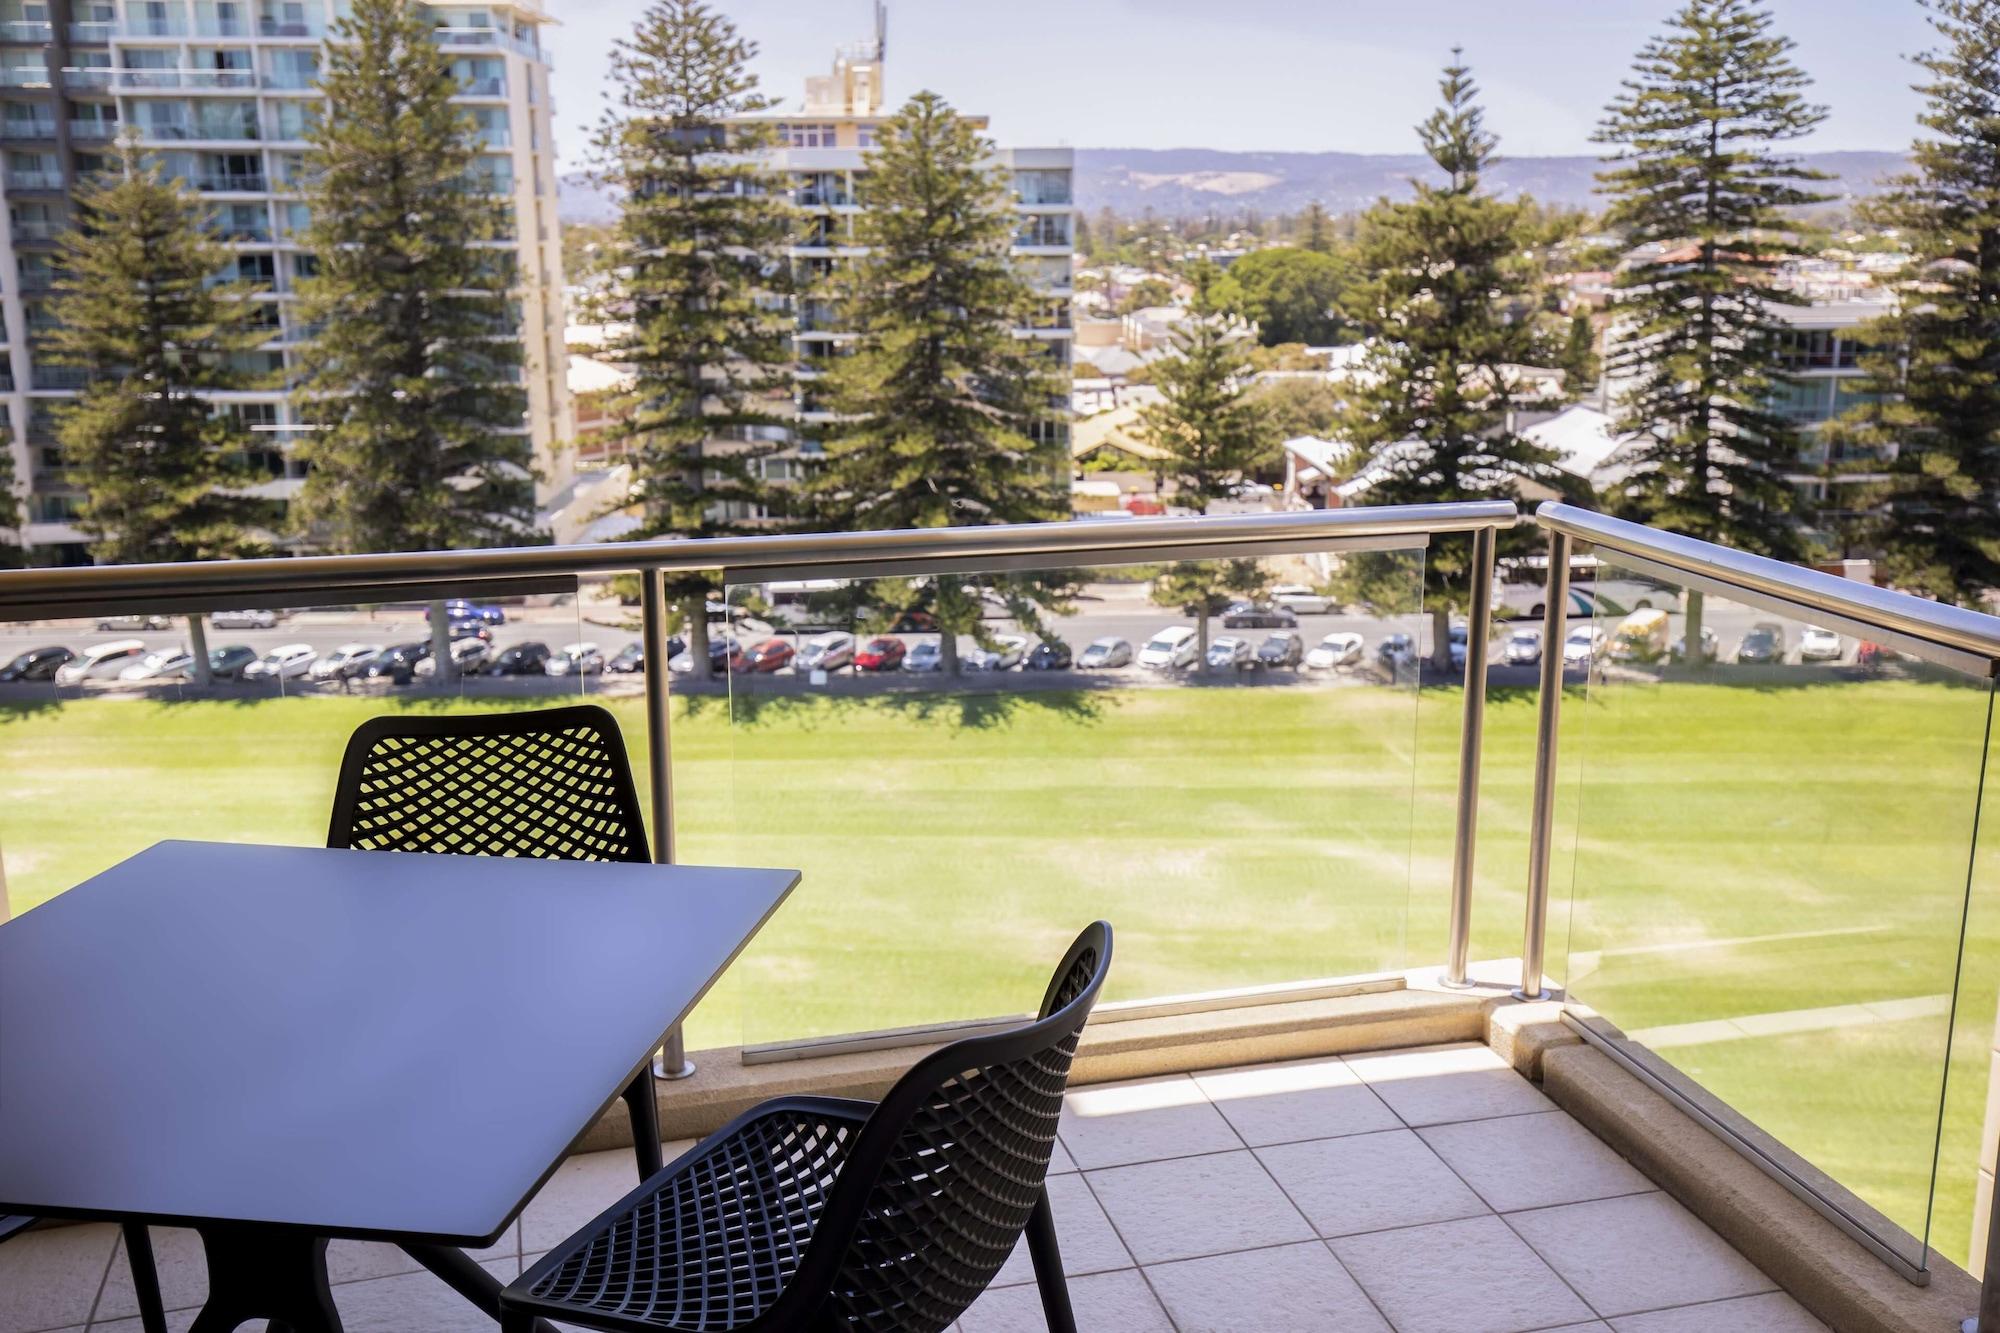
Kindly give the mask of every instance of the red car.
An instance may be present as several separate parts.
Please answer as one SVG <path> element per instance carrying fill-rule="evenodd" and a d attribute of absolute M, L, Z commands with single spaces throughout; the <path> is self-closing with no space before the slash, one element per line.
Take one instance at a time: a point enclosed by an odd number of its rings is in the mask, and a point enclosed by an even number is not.
<path fill-rule="evenodd" d="M 883 636 L 869 640 L 856 655 L 854 661 L 858 669 L 869 671 L 886 671 L 898 668 L 906 655 L 906 646 L 902 640 L 892 637 Z"/>
<path fill-rule="evenodd" d="M 732 662 L 732 669 L 740 672 L 751 673 L 770 673 L 778 671 L 790 664 L 795 654 L 794 648 L 787 640 L 772 638 L 759 643 Z"/>

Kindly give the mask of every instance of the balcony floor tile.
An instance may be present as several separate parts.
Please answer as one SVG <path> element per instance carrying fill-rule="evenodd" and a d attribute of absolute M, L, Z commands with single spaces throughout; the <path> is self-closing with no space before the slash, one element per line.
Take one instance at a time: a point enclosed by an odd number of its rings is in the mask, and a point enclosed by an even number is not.
<path fill-rule="evenodd" d="M 15 1236 L 0 1247 L 0 1333 L 33 1333 L 88 1321 L 110 1265 L 117 1238 L 116 1227 L 101 1225 L 46 1229 Z"/>
<path fill-rule="evenodd" d="M 1654 1184 L 1568 1115 L 1557 1111 L 1426 1127 L 1418 1134 L 1494 1211 L 1507 1212 L 1652 1191 Z"/>
<path fill-rule="evenodd" d="M 1193 1075 L 1197 1084 L 1248 1145 L 1255 1147 L 1397 1128 L 1402 1123 L 1345 1062 L 1336 1058 L 1212 1071 Z"/>
<path fill-rule="evenodd" d="M 1481 1044 L 1457 1044 L 1347 1057 L 1347 1064 L 1407 1125 L 1420 1126 L 1553 1110 L 1555 1105 L 1490 1049 Z"/>
<path fill-rule="evenodd" d="M 1256 1154 L 1321 1236 L 1328 1238 L 1484 1215 L 1491 1210 L 1412 1130 L 1399 1129 L 1386 1132 L 1275 1146 L 1257 1150 Z"/>
<path fill-rule="evenodd" d="M 1077 1326 L 1095 1333 L 1175 1333 L 1175 1328 L 1141 1273 L 1135 1269 L 1083 1277 L 1070 1282 L 1069 1289 Z M 1047 1326 L 1037 1287 L 1031 1285 L 989 1289 L 967 1309 L 958 1326 L 964 1333 L 1046 1333 Z"/>
<path fill-rule="evenodd" d="M 1314 1233 L 1306 1220 L 1251 1152 L 1241 1151 L 1138 1164 L 1085 1173 L 1085 1178 L 1128 1248 L 1141 1263 L 1154 1263 L 1313 1239 Z"/>
<path fill-rule="evenodd" d="M 1304 1243 L 1155 1265 L 1145 1273 L 1177 1326 L 1183 1330 L 1203 1330 L 1207 1333 L 1267 1333 L 1276 1328 L 1292 1333 L 1392 1333 L 1391 1326 L 1323 1243 Z"/>
<path fill-rule="evenodd" d="M 1078 1089 L 1067 1098 L 1059 1131 L 1062 1143 L 1077 1166 L 1084 1170 L 1180 1157 L 1194 1153 L 1236 1150 L 1245 1145 L 1192 1078 L 1184 1074 L 1167 1077 L 1097 1085 Z"/>
<path fill-rule="evenodd" d="M 1773 1290 L 1775 1284 L 1674 1200 L 1658 1192 L 1511 1214 L 1505 1220 L 1602 1315 L 1616 1316 Z"/>
<path fill-rule="evenodd" d="M 1747 1297 L 1621 1317 L 1613 1320 L 1614 1333 L 1827 1333 L 1827 1327 L 1781 1291 Z"/>
<path fill-rule="evenodd" d="M 1569 1322 L 1588 1322 L 1594 1311 L 1498 1218 L 1489 1216 L 1343 1238 L 1330 1242 L 1333 1251 L 1400 1333 L 1523 1333 Z"/>
<path fill-rule="evenodd" d="M 1050 1178 L 1047 1184 L 1065 1274 L 1079 1275 L 1134 1267 L 1134 1261 L 1082 1176 L 1071 1174 Z M 1035 1276 L 1024 1237 L 992 1283 L 993 1287 L 1034 1282 Z"/>

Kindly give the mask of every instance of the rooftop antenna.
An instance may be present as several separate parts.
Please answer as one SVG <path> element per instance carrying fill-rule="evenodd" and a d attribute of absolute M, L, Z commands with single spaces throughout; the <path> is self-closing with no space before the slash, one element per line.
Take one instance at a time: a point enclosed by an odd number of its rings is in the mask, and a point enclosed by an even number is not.
<path fill-rule="evenodd" d="M 885 0 L 875 0 L 874 11 L 875 58 L 878 63 L 885 61 L 886 51 L 886 28 L 887 24 Z"/>

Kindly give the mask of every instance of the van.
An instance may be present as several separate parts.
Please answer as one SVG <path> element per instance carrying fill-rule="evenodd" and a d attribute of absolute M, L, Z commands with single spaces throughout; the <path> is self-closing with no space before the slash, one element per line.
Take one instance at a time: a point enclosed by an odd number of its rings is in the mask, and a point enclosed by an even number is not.
<path fill-rule="evenodd" d="M 1669 620 L 1667 612 L 1656 608 L 1634 611 L 1622 621 L 1614 632 L 1608 653 L 1611 660 L 1625 662 L 1635 661 L 1650 662 L 1661 660 L 1667 653 L 1669 636 Z"/>
<path fill-rule="evenodd" d="M 1192 626 L 1177 625 L 1161 629 L 1141 650 L 1137 660 L 1142 667 L 1166 670 L 1185 669 L 1194 663 L 1198 649 L 1198 637 Z"/>
<path fill-rule="evenodd" d="M 136 638 L 99 644 L 86 649 L 83 654 L 59 668 L 54 681 L 60 685 L 78 684 L 88 680 L 116 679 L 124 668 L 135 664 L 147 652 L 144 643 Z"/>

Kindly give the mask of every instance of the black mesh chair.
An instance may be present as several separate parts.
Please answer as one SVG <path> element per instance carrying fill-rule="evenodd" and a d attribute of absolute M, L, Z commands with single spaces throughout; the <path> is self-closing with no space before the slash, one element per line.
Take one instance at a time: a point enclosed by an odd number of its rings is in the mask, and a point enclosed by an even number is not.
<path fill-rule="evenodd" d="M 128 1262 L 132 1275 L 143 1333 L 167 1333 L 168 1328 L 148 1230 L 143 1224 L 127 1223 L 121 1229 L 126 1245 Z M 0 1244 L 34 1226 L 38 1218 L 23 1216 L 0 1215 Z"/>
<path fill-rule="evenodd" d="M 352 849 L 646 863 L 651 857 L 631 770 L 616 719 L 599 705 L 582 705 L 544 710 L 472 716 L 392 716 L 368 720 L 351 737 L 341 764 L 327 846 Z M 660 1170 L 661 1153 L 652 1069 L 648 1066 L 623 1094 L 631 1116 L 641 1178 Z"/>
<path fill-rule="evenodd" d="M 1036 1022 L 1008 1032 L 958 1041 L 919 1061 L 878 1104 L 820 1097 L 782 1097 L 753 1108 L 652 1177 L 530 1268 L 501 1295 L 501 1333 L 527 1333 L 538 1316 L 613 1333 L 671 1330 L 675 1333 L 937 1333 L 951 1324 L 994 1278 L 1025 1232 L 1048 1324 L 1053 1333 L 1076 1333 L 1045 1184 L 1072 1058 L 1111 961 L 1111 929 L 1101 921 L 1083 931 L 1054 975 Z"/>

